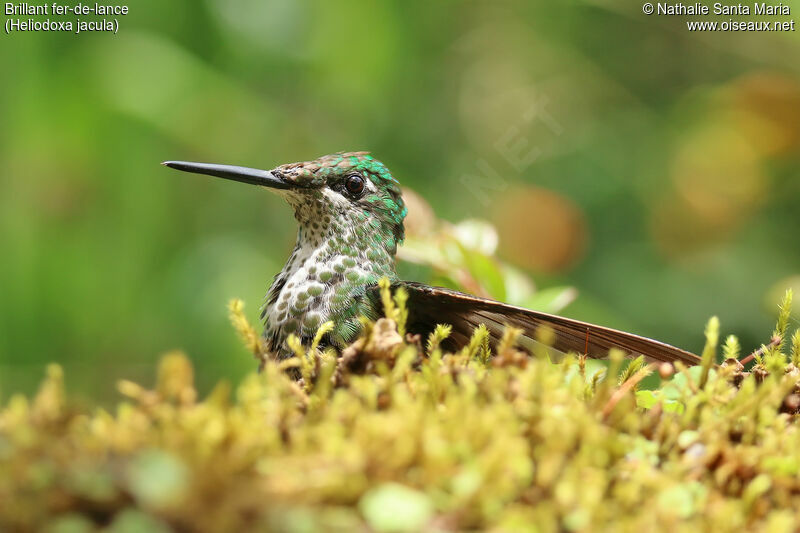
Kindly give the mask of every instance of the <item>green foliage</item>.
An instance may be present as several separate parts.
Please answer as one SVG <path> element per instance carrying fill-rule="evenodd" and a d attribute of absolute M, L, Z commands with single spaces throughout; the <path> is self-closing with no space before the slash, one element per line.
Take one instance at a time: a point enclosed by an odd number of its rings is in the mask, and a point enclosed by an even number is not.
<path fill-rule="evenodd" d="M 800 330 L 796 330 L 792 336 L 791 362 L 793 365 L 800 368 Z"/>
<path fill-rule="evenodd" d="M 381 278 L 378 283 L 380 288 L 380 294 L 385 316 L 395 322 L 400 334 L 404 336 L 408 312 L 405 304 L 408 299 L 408 294 L 405 288 L 398 288 L 393 295 L 390 289 L 390 281 L 386 278 Z"/>
<path fill-rule="evenodd" d="M 780 311 L 776 327 L 773 333 L 773 337 L 778 337 L 780 340 L 778 347 L 782 350 L 785 344 L 787 329 L 791 316 L 793 292 L 792 289 L 788 289 L 785 293 L 784 297 L 779 306 Z"/>
<path fill-rule="evenodd" d="M 529 276 L 496 256 L 498 241 L 497 230 L 489 223 L 483 220 L 469 219 L 454 225 L 437 219 L 427 231 L 419 233 L 409 232 L 403 247 L 398 250 L 398 255 L 401 259 L 432 268 L 436 284 L 465 291 L 517 305 L 552 313 L 560 311 L 576 298 L 578 292 L 572 287 L 559 286 L 537 291 L 533 281 Z"/>
<path fill-rule="evenodd" d="M 640 370 L 644 367 L 644 356 L 640 356 L 630 361 L 620 376 L 618 382 L 620 385 L 624 383 L 633 377 Z"/>
<path fill-rule="evenodd" d="M 436 351 L 441 343 L 449 336 L 452 330 L 452 326 L 445 324 L 438 324 L 430 335 L 427 344 L 427 352 L 430 354 Z"/>
<path fill-rule="evenodd" d="M 417 531 L 424 527 L 433 515 L 434 510 L 431 498 L 421 491 L 417 491 L 396 483 L 385 483 L 368 492 L 360 499 L 359 506 L 365 520 L 373 530 L 381 532 L 404 531 Z"/>
<path fill-rule="evenodd" d="M 707 324 L 705 331 L 706 342 L 701 357 L 701 365 L 702 371 L 699 384 L 701 387 L 705 386 L 712 365 L 716 363 L 716 349 L 719 338 L 719 330 L 720 326 L 718 317 L 712 317 Z"/>
<path fill-rule="evenodd" d="M 341 354 L 319 350 L 319 338 L 332 326 L 325 323 L 309 348 L 291 338 L 295 358 L 279 363 L 266 359 L 262 373 L 247 376 L 233 394 L 223 381 L 205 399 L 197 400 L 192 366 L 185 356 L 176 352 L 163 357 L 153 390 L 125 380 L 117 388 L 127 398 L 112 411 L 79 405 L 65 398 L 62 370 L 53 364 L 34 398 L 15 395 L 0 411 L 0 531 L 214 531 L 267 530 L 298 531 L 367 529 L 380 532 L 490 530 L 501 531 L 645 531 L 686 529 L 789 531 L 800 517 L 799 373 L 777 344 L 766 359 L 780 353 L 784 367 L 748 373 L 734 360 L 720 366 L 676 367 L 677 373 L 654 390 L 635 390 L 642 379 L 655 368 L 639 358 L 622 368 L 622 354 L 614 351 L 605 374 L 576 354 L 555 365 L 542 354 L 532 358 L 514 347 L 520 332 L 510 329 L 490 355 L 485 328 L 477 328 L 467 347 L 459 353 L 443 353 L 439 345 L 451 332 L 445 325 L 434 330 L 423 351 L 416 339 L 401 337 L 396 320 L 385 318 L 366 323 L 362 336 Z M 230 306 L 232 321 L 249 349 L 259 352 L 239 301 Z M 383 295 L 386 312 L 401 319 L 406 316 L 404 298 L 390 295 L 387 285 Z M 706 362 L 716 350 L 719 323 L 713 319 L 707 328 Z M 725 355 L 739 352 L 729 337 Z M 672 367 L 661 365 L 661 377 L 669 377 Z M 300 368 L 300 382 L 285 373 Z M 543 330 L 536 337 L 545 342 L 551 332 Z M 796 356 L 798 333 L 792 343 Z"/>
<path fill-rule="evenodd" d="M 738 361 L 741 351 L 741 347 L 738 338 L 734 335 L 729 335 L 726 339 L 725 343 L 723 347 L 723 360 L 733 359 L 737 359 Z"/>

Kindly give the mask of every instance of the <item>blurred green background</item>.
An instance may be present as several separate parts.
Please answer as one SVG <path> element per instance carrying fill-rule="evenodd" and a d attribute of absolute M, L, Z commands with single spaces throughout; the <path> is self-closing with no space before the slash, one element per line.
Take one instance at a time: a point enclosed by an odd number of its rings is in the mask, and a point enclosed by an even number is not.
<path fill-rule="evenodd" d="M 159 354 L 183 348 L 195 362 L 203 389 L 221 377 L 237 379 L 256 367 L 227 322 L 226 301 L 242 297 L 254 322 L 264 293 L 294 243 L 294 217 L 278 198 L 240 184 L 171 172 L 157 164 L 170 158 L 270 167 L 341 150 L 371 150 L 403 184 L 420 193 L 442 219 L 484 218 L 498 227 L 500 257 L 530 273 L 540 287 L 570 284 L 580 293 L 565 315 L 626 329 L 700 351 L 704 322 L 713 314 L 750 349 L 767 340 L 778 297 L 788 285 L 800 288 L 800 88 L 799 33 L 688 33 L 682 18 L 643 16 L 640 4 L 620 1 L 414 2 L 255 0 L 143 0 L 132 3 L 117 35 L 20 33 L 0 37 L 0 160 L 3 166 L 0 211 L 0 395 L 33 390 L 50 360 L 64 364 L 69 388 L 88 398 L 113 398 L 117 379 L 149 380 Z M 400 267 L 407 276 L 424 275 L 418 268 Z"/>

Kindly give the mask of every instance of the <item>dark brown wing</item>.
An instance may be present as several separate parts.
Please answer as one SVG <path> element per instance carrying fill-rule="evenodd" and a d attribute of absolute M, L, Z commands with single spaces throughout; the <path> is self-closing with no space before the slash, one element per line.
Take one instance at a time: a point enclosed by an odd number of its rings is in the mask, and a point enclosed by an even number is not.
<path fill-rule="evenodd" d="M 579 321 L 517 307 L 439 287 L 433 287 L 418 283 L 401 281 L 394 285 L 405 287 L 409 294 L 409 314 L 408 331 L 421 334 L 426 338 L 437 324 L 451 324 L 453 328 L 450 338 L 452 348 L 458 348 L 467 343 L 475 327 L 484 323 L 492 335 L 493 342 L 498 342 L 507 324 L 524 331 L 520 346 L 529 348 L 532 344 L 534 333 L 539 326 L 548 326 L 557 334 L 553 348 L 559 352 L 573 352 L 595 358 L 606 358 L 610 348 L 617 348 L 633 356 L 644 355 L 649 361 L 670 362 L 678 360 L 688 365 L 697 365 L 701 361 L 697 355 L 655 340 Z"/>

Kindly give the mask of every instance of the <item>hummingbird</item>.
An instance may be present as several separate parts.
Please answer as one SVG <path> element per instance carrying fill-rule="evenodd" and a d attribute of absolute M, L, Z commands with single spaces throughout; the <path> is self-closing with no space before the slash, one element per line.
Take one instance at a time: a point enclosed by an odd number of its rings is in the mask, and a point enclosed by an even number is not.
<path fill-rule="evenodd" d="M 263 336 L 270 351 L 279 359 L 292 357 L 285 339 L 294 334 L 305 344 L 309 343 L 323 323 L 333 321 L 334 327 L 322 340 L 323 344 L 341 350 L 356 339 L 362 326 L 359 317 L 378 319 L 382 308 L 377 286 L 381 278 L 389 278 L 393 288 L 404 287 L 409 294 L 407 332 L 427 337 L 438 324 L 449 324 L 453 330 L 443 346 L 454 350 L 468 342 L 475 328 L 482 324 L 488 329 L 493 343 L 497 343 L 508 325 L 522 330 L 519 346 L 532 352 L 536 343 L 535 332 L 540 327 L 549 327 L 556 335 L 549 349 L 561 353 L 572 352 L 594 358 L 605 358 L 613 347 L 631 356 L 643 355 L 650 361 L 697 364 L 701 359 L 695 354 L 649 338 L 559 316 L 526 309 L 444 288 L 398 279 L 395 266 L 395 255 L 404 238 L 404 222 L 407 212 L 399 183 L 384 164 L 367 152 L 339 152 L 308 161 L 281 165 L 269 171 L 239 166 L 169 160 L 161 164 L 173 169 L 217 177 L 263 187 L 279 195 L 291 206 L 298 224 L 296 243 L 282 270 L 276 275 L 267 293 L 261 315 L 264 325 Z"/>

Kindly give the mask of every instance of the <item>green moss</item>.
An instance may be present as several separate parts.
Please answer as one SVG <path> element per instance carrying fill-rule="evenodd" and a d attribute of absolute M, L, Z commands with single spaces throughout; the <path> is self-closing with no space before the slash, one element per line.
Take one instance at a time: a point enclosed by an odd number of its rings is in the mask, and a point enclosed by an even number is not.
<path fill-rule="evenodd" d="M 406 317 L 404 294 L 391 296 L 385 288 L 383 300 L 387 318 L 365 324 L 363 335 L 341 354 L 319 351 L 320 341 L 334 326 L 326 322 L 308 349 L 289 339 L 296 358 L 282 362 L 266 361 L 263 372 L 249 376 L 233 392 L 222 382 L 206 398 L 198 399 L 188 358 L 171 353 L 162 361 L 152 390 L 124 380 L 118 387 L 125 399 L 112 411 L 76 404 L 64 397 L 61 370 L 53 365 L 34 399 L 14 395 L 0 411 L 0 531 L 108 531 L 125 530 L 192 531 L 415 531 L 420 530 L 571 531 L 740 530 L 791 531 L 800 518 L 800 437 L 797 425 L 799 371 L 781 349 L 798 350 L 784 322 L 776 329 L 788 342 L 776 341 L 760 356 L 765 362 L 747 374 L 734 358 L 719 366 L 709 364 L 715 359 L 718 322 L 709 322 L 703 365 L 692 369 L 657 367 L 665 381 L 657 390 L 636 390 L 641 379 L 656 368 L 639 360 L 624 366 L 616 353 L 605 378 L 575 355 L 553 365 L 543 354 L 531 357 L 513 348 L 519 332 L 509 330 L 498 347 L 487 347 L 485 329 L 478 329 L 467 347 L 455 355 L 440 350 L 450 328 L 440 326 L 429 339 L 408 339 L 401 335 Z M 263 346 L 243 318 L 239 301 L 230 307 L 236 328 L 263 361 Z M 738 341 L 727 340 L 724 356 L 739 355 Z M 304 378 L 298 383 L 286 375 L 289 368 Z"/>

